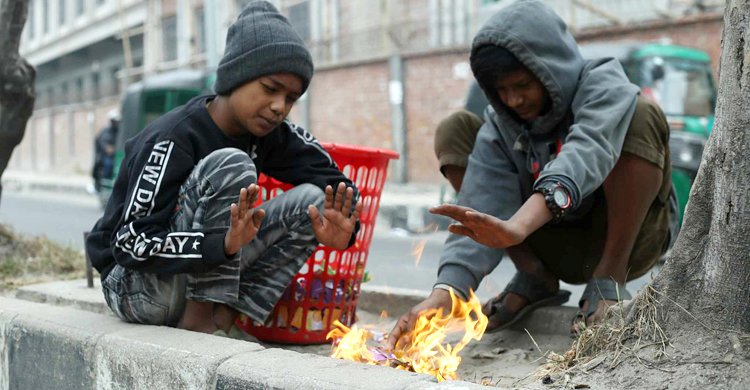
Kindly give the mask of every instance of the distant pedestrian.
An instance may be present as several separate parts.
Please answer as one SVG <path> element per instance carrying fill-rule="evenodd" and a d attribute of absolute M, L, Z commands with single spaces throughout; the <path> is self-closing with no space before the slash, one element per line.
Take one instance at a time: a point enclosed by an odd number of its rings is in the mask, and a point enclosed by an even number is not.
<path fill-rule="evenodd" d="M 102 180 L 109 180 L 113 178 L 115 147 L 117 135 L 119 129 L 120 113 L 115 109 L 108 111 L 108 116 L 109 122 L 107 126 L 102 129 L 95 139 L 94 146 L 94 162 L 92 170 L 92 175 L 94 182 L 94 187 L 97 192 L 101 191 L 101 186 Z"/>

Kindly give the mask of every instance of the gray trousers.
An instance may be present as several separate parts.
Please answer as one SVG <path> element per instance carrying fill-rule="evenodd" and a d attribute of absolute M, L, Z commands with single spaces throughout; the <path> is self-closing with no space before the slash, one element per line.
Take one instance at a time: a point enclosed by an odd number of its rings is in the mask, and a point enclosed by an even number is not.
<path fill-rule="evenodd" d="M 145 273 L 116 265 L 103 282 L 103 290 L 107 303 L 116 315 L 125 321 L 146 324 L 175 326 L 182 314 L 186 300 L 224 303 L 258 322 L 264 322 L 283 292 L 318 244 L 306 208 L 312 204 L 322 209 L 324 192 L 312 184 L 302 184 L 258 206 L 267 212 L 257 236 L 232 259 L 208 273 L 174 275 Z M 228 148 L 215 151 L 200 161 L 180 189 L 177 209 L 171 220 L 171 231 L 196 231 L 227 230 L 230 220 L 230 204 L 237 201 L 240 189 L 257 181 L 256 169 L 249 155 L 237 149 Z"/>

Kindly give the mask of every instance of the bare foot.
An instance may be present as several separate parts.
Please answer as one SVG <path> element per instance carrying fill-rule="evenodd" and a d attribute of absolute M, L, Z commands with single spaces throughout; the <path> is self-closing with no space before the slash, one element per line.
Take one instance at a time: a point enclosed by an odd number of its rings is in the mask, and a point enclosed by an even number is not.
<path fill-rule="evenodd" d="M 217 303 L 193 301 L 189 300 L 186 303 L 186 308 L 177 326 L 179 328 L 199 332 L 212 334 L 220 329 L 228 333 L 238 314 L 235 310 L 225 305 Z"/>
<path fill-rule="evenodd" d="M 571 334 L 576 335 L 580 334 L 585 328 L 601 323 L 610 307 L 617 304 L 617 301 L 607 300 L 600 300 L 596 309 L 585 321 L 580 317 L 576 318 L 571 326 Z M 589 301 L 586 301 L 581 309 L 581 313 L 586 313 L 588 310 Z"/>

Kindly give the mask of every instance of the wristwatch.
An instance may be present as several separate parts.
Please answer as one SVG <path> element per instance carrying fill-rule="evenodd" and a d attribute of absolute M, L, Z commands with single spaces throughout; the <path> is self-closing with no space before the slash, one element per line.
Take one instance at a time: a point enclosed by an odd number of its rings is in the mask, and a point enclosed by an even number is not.
<path fill-rule="evenodd" d="M 553 181 L 546 181 L 541 183 L 535 188 L 535 192 L 539 192 L 544 196 L 547 207 L 553 215 L 553 222 L 559 222 L 568 211 L 572 203 L 571 198 L 567 191 L 560 183 Z"/>

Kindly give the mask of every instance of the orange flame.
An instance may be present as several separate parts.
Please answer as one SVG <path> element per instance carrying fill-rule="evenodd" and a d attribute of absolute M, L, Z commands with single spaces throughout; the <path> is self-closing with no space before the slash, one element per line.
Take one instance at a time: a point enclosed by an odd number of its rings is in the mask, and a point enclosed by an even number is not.
<path fill-rule="evenodd" d="M 420 313 L 413 330 L 401 338 L 392 354 L 375 347 L 368 347 L 367 342 L 373 338 L 373 333 L 365 329 L 360 329 L 355 325 L 351 329 L 338 322 L 334 323 L 335 327 L 326 337 L 334 341 L 332 357 L 356 361 L 376 365 L 383 365 L 433 375 L 440 381 L 457 379 L 456 373 L 461 361 L 460 352 L 473 339 L 479 341 L 484 334 L 487 324 L 487 317 L 482 313 L 479 299 L 471 292 L 469 301 L 460 300 L 451 289 L 452 309 L 446 316 L 441 309 L 431 309 Z M 463 331 L 461 339 L 453 345 L 445 341 L 447 336 Z"/>
<path fill-rule="evenodd" d="M 426 242 L 426 240 L 422 240 L 414 245 L 414 247 L 412 251 L 412 254 L 415 258 L 415 266 L 416 268 L 419 264 L 425 248 Z"/>
<path fill-rule="evenodd" d="M 368 347 L 366 342 L 372 338 L 372 333 L 365 329 L 360 329 L 355 325 L 350 329 L 337 320 L 332 324 L 336 327 L 327 334 L 327 339 L 331 339 L 338 340 L 331 356 L 335 358 L 376 364 L 372 351 Z"/>

